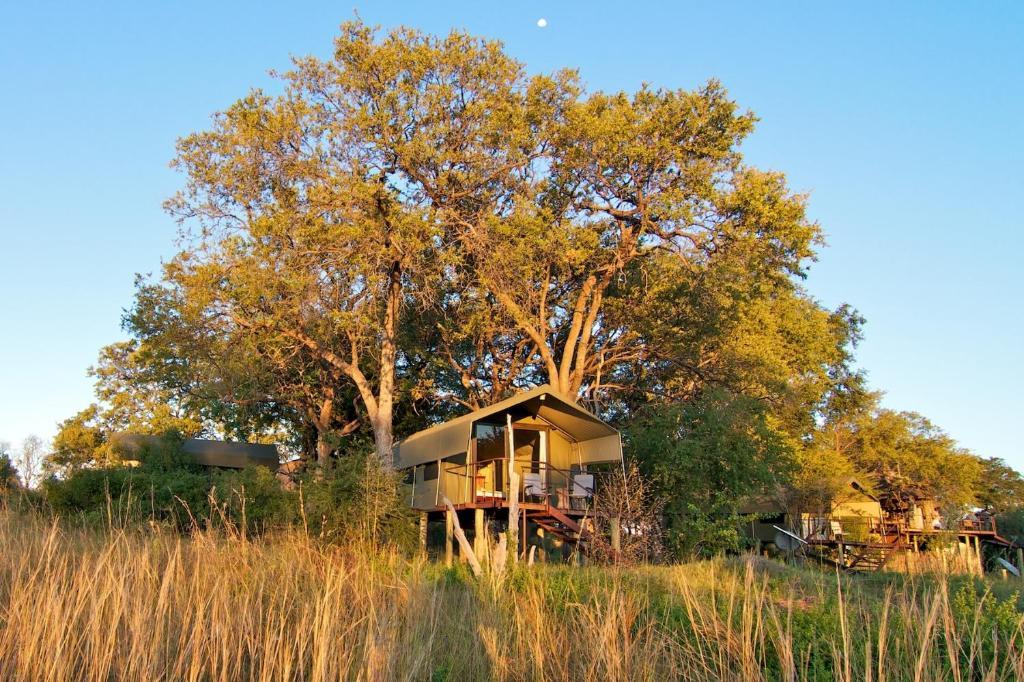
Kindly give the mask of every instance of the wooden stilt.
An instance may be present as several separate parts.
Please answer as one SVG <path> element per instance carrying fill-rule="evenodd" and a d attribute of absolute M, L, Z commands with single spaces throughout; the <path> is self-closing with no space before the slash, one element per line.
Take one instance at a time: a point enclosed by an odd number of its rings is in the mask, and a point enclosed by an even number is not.
<path fill-rule="evenodd" d="M 453 517 L 455 512 L 449 508 L 445 513 L 445 564 L 450 567 L 453 563 L 454 551 L 454 521 Z"/>
<path fill-rule="evenodd" d="M 516 466 L 514 444 L 514 432 L 511 414 L 506 414 L 506 450 L 507 454 L 509 490 L 508 495 L 509 505 L 508 528 L 508 551 L 513 563 L 518 562 L 519 548 L 519 510 L 520 478 Z"/>
<path fill-rule="evenodd" d="M 621 527 L 619 517 L 610 517 L 610 540 L 613 553 L 616 562 L 618 561 L 621 550 Z"/>
<path fill-rule="evenodd" d="M 486 550 L 486 535 L 483 509 L 478 508 L 474 510 L 474 536 L 473 545 L 474 553 L 478 561 L 482 561 Z"/>
<path fill-rule="evenodd" d="M 1024 578 L 1024 549 L 1018 547 L 1016 550 L 1017 565 L 1020 576 Z"/>
<path fill-rule="evenodd" d="M 428 523 L 429 517 L 427 512 L 421 512 L 419 520 L 419 543 L 421 552 L 426 556 L 427 550 L 427 539 Z"/>
<path fill-rule="evenodd" d="M 529 544 L 528 525 L 525 508 L 520 514 L 521 519 L 520 528 L 520 542 L 522 549 L 521 553 L 523 558 L 526 558 L 527 552 L 527 548 Z"/>

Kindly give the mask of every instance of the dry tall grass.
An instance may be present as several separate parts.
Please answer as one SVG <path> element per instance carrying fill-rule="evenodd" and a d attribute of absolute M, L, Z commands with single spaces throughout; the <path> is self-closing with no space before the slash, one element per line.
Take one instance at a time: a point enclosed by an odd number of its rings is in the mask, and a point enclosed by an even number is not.
<path fill-rule="evenodd" d="M 720 561 L 630 570 L 544 566 L 520 567 L 500 584 L 476 583 L 460 570 L 451 571 L 392 552 L 318 546 L 297 532 L 255 544 L 205 534 L 187 538 L 155 530 L 73 530 L 35 518 L 0 512 L 0 674 L 4 679 L 75 680 L 403 679 L 436 680 L 875 679 L 1024 679 L 1024 631 L 1014 601 L 977 597 L 975 578 L 842 578 L 761 561 Z"/>

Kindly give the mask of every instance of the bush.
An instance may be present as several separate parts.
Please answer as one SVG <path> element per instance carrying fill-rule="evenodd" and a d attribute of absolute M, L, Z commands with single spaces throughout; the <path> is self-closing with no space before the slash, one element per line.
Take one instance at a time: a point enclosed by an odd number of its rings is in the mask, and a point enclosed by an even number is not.
<path fill-rule="evenodd" d="M 375 543 L 388 542 L 404 548 L 413 548 L 417 541 L 416 516 L 402 496 L 400 482 L 396 473 L 382 470 L 374 456 L 353 454 L 331 462 L 325 467 L 308 472 L 301 481 L 300 512 L 309 532 L 325 539 L 357 537 Z"/>
<path fill-rule="evenodd" d="M 265 467 L 251 467 L 241 470 L 216 472 L 212 477 L 211 496 L 217 501 L 220 520 L 226 520 L 236 528 L 251 534 L 261 534 L 273 528 L 287 526 L 298 520 L 299 514 L 297 494 L 284 489 L 274 473 Z"/>
<path fill-rule="evenodd" d="M 146 521 L 170 523 L 183 530 L 210 516 L 209 492 L 212 484 L 211 473 L 195 464 L 180 448 L 180 439 L 175 436 L 165 436 L 155 443 L 144 443 L 136 455 L 139 466 L 123 465 L 95 468 L 81 468 L 70 471 L 63 478 L 51 477 L 43 483 L 43 492 L 52 510 L 61 516 L 79 517 L 88 522 L 104 522 L 124 525 Z"/>
<path fill-rule="evenodd" d="M 738 529 L 741 523 L 739 508 L 742 499 L 788 479 L 793 465 L 793 450 L 783 434 L 776 429 L 759 401 L 719 390 L 709 390 L 693 403 L 647 406 L 626 428 L 625 436 L 643 474 L 652 485 L 654 493 L 665 501 L 666 547 L 675 558 L 706 556 L 739 549 L 743 541 Z"/>
<path fill-rule="evenodd" d="M 352 454 L 305 474 L 297 490 L 286 490 L 273 472 L 263 466 L 237 470 L 218 470 L 201 467 L 182 450 L 180 438 L 168 436 L 142 446 L 135 456 L 139 466 L 124 465 L 72 470 L 62 478 L 52 477 L 43 484 L 45 498 L 54 513 L 92 523 L 124 525 L 147 522 L 170 525 L 180 530 L 217 527 L 251 536 L 300 524 L 311 534 L 327 541 L 365 540 L 414 548 L 416 539 L 414 517 L 399 492 L 398 478 L 377 466 L 375 458 Z"/>

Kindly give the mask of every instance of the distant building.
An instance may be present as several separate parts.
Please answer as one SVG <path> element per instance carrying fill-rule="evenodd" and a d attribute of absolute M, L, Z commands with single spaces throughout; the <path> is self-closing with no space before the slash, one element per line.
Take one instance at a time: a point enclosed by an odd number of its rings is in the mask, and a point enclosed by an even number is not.
<path fill-rule="evenodd" d="M 192 457 L 196 463 L 202 466 L 229 469 L 241 469 L 251 466 L 264 466 L 276 472 L 280 464 L 279 452 L 275 445 L 196 439 L 187 439 L 182 442 L 182 451 Z M 126 462 L 138 464 L 137 460 L 129 459 L 132 452 L 136 453 L 145 445 L 157 445 L 161 440 L 156 436 L 133 434 L 117 434 L 112 438 L 114 447 L 126 455 Z"/>

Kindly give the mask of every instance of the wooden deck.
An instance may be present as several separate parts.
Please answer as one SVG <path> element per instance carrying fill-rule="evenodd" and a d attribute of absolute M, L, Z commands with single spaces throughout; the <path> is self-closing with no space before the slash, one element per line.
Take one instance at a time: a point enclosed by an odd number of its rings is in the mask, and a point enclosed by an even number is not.
<path fill-rule="evenodd" d="M 583 517 L 588 515 L 593 516 L 594 512 L 592 508 L 580 509 L 575 509 L 558 506 L 542 502 L 528 502 L 520 501 L 517 506 L 521 511 L 532 512 L 543 512 L 548 514 L 556 512 L 572 517 Z M 503 498 L 483 496 L 476 498 L 476 501 L 453 504 L 455 510 L 460 511 L 480 509 L 491 510 L 508 509 L 509 501 Z M 442 505 L 425 511 L 444 512 L 446 508 Z"/>

